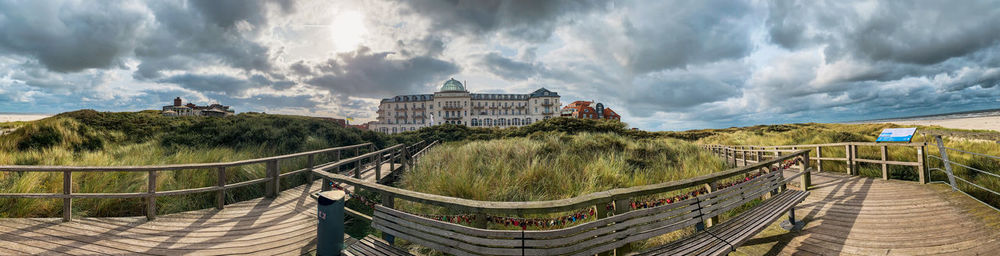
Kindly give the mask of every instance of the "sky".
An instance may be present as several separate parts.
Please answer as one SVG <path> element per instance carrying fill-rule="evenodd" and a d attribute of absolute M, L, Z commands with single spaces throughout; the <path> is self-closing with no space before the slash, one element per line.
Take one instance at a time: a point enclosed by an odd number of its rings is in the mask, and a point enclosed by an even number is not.
<path fill-rule="evenodd" d="M 334 1 L 279 0 L 267 1 L 211 0 L 105 1 L 0 1 L 0 113 L 56 113 L 88 108 L 103 111 L 135 111 L 160 108 L 176 97 L 201 105 L 220 102 L 237 110 L 353 119 L 355 124 L 375 119 L 379 99 L 404 94 L 432 93 L 451 77 L 464 82 L 470 91 L 481 93 L 528 93 L 542 87 L 558 92 L 565 104 L 577 100 L 596 100 L 617 111 L 630 126 L 648 130 L 679 130 L 799 122 L 837 122 L 942 113 L 1000 107 L 1000 2 L 996 1 L 728 1 L 570 1 L 356 0 Z"/>

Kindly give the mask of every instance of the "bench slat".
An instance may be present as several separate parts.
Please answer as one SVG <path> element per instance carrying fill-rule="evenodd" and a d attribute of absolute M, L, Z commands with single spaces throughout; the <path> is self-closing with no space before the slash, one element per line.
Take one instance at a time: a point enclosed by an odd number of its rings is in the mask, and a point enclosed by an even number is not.
<path fill-rule="evenodd" d="M 727 222 L 728 225 L 720 225 L 717 227 L 709 228 L 707 231 L 712 233 L 721 242 L 711 246 L 702 252 L 701 255 L 719 255 L 730 252 L 734 246 L 732 240 L 742 234 L 751 233 L 755 234 L 772 223 L 784 213 L 786 206 L 791 198 L 787 195 L 790 193 L 782 193 L 781 197 L 772 198 L 767 204 L 763 204 L 756 207 L 750 211 L 741 214 L 732 220 Z"/>
<path fill-rule="evenodd" d="M 716 216 L 758 198 L 771 191 L 779 187 L 780 181 L 773 181 L 768 183 L 770 185 L 758 187 L 757 189 L 752 189 L 747 191 L 739 197 L 733 197 L 726 201 L 713 205 L 707 206 L 703 205 L 702 211 L 704 214 L 703 218 L 708 218 Z"/>
<path fill-rule="evenodd" d="M 752 193 L 763 190 L 769 191 L 779 186 L 780 178 L 779 176 L 768 176 L 766 177 L 760 177 L 749 184 L 739 187 L 739 189 L 730 191 L 731 192 L 712 198 L 701 197 L 699 204 L 701 207 L 703 212 L 714 210 L 713 206 L 726 204 L 728 201 L 745 199 L 745 194 Z"/>
<path fill-rule="evenodd" d="M 801 202 L 809 192 L 793 191 L 785 191 L 748 211 L 730 220 L 709 228 L 707 231 L 712 233 L 701 232 L 694 236 L 676 241 L 669 244 L 648 250 L 642 254 L 662 254 L 679 255 L 702 254 L 714 255 L 728 253 L 731 244 L 737 247 L 755 234 L 772 223 L 786 211 Z M 712 236 L 712 234 L 725 240 L 729 245 Z M 712 242 L 712 240 L 718 241 L 718 243 Z"/>
<path fill-rule="evenodd" d="M 420 230 L 440 236 L 447 237 L 457 240 L 477 245 L 499 247 L 516 247 L 521 245 L 521 242 L 517 240 L 507 239 L 494 239 L 472 236 L 448 230 L 441 229 L 436 226 L 422 225 L 409 219 L 406 220 L 393 216 L 381 211 L 375 211 L 373 222 L 385 222 L 403 226 L 416 230 Z"/>
<path fill-rule="evenodd" d="M 402 239 L 427 247 L 428 247 L 441 252 L 459 256 L 470 256 L 474 254 L 455 248 L 442 244 L 436 242 L 432 242 L 428 240 L 409 233 L 401 232 L 389 227 L 387 227 L 377 223 L 372 223 L 373 228 L 378 229 L 385 233 L 387 233 L 396 237 Z"/>

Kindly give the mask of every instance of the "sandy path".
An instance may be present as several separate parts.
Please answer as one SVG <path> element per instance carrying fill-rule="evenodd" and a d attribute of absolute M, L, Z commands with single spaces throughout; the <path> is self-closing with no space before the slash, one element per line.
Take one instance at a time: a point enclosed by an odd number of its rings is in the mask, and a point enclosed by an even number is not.
<path fill-rule="evenodd" d="M 888 122 L 903 125 L 938 125 L 946 128 L 980 130 L 985 130 L 1000 131 L 1000 116 L 990 116 L 988 117 L 960 118 L 956 119 L 932 120 L 919 120 L 897 121 Z"/>
<path fill-rule="evenodd" d="M 25 121 L 32 121 L 45 118 L 52 116 L 53 115 L 31 114 L 0 114 L 0 122 L 4 122 Z"/>

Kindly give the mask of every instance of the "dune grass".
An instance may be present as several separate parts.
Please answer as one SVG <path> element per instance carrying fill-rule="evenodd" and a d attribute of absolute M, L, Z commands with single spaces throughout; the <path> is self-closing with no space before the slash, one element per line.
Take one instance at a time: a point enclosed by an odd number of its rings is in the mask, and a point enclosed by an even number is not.
<path fill-rule="evenodd" d="M 491 201 L 532 201 L 562 199 L 612 189 L 659 183 L 698 176 L 725 169 L 724 163 L 718 158 L 690 143 L 674 139 L 653 139 L 637 140 L 609 133 L 568 135 L 560 133 L 548 133 L 529 137 L 467 142 L 451 142 L 432 149 L 421 160 L 421 164 L 408 173 L 404 173 L 398 185 L 402 188 L 428 193 L 468 199 Z"/>

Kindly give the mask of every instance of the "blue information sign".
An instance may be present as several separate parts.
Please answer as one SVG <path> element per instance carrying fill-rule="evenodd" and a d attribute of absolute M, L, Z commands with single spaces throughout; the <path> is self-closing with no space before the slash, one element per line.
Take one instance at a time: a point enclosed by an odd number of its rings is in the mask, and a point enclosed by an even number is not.
<path fill-rule="evenodd" d="M 917 128 L 888 128 L 883 130 L 879 136 L 876 141 L 879 142 L 910 142 Z"/>

